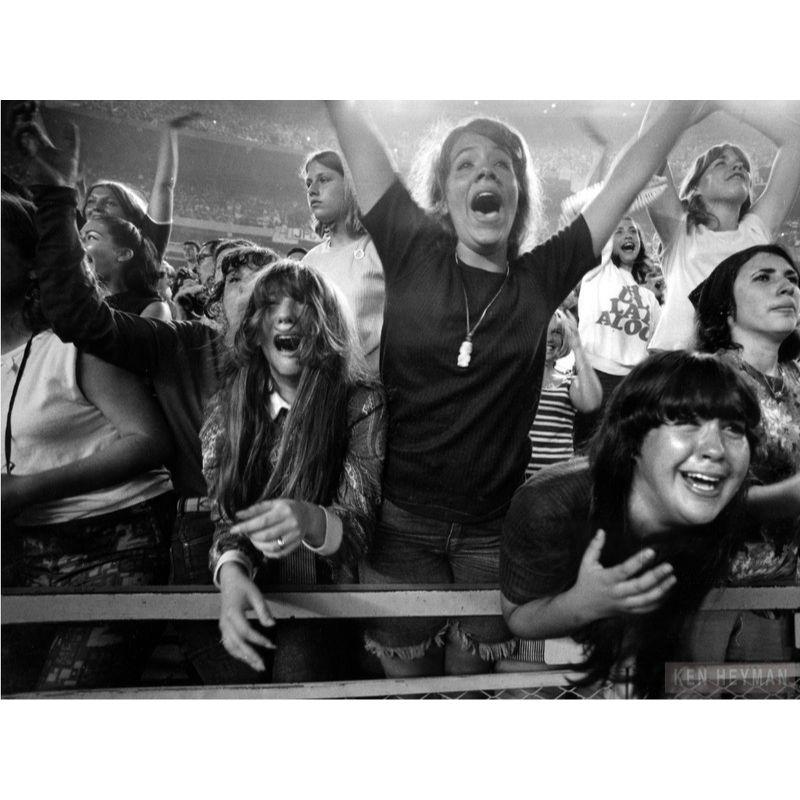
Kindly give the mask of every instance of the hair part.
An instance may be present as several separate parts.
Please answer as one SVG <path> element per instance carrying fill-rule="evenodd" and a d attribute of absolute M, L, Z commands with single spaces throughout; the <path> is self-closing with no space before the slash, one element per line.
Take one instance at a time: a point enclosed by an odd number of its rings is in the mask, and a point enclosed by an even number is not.
<path fill-rule="evenodd" d="M 140 230 L 144 227 L 147 216 L 147 203 L 139 193 L 131 187 L 119 181 L 103 180 L 95 183 L 88 189 L 85 199 L 81 207 L 81 214 L 86 220 L 86 206 L 91 193 L 97 188 L 107 188 L 123 210 L 123 218 L 130 222 Z"/>
<path fill-rule="evenodd" d="M 590 447 L 590 466 L 593 482 L 591 530 L 603 529 L 607 536 L 601 560 L 605 566 L 617 565 L 642 548 L 642 541 L 632 535 L 627 522 L 628 506 L 638 456 L 645 437 L 651 430 L 672 422 L 720 419 L 742 424 L 752 454 L 760 442 L 760 408 L 757 398 L 733 368 L 712 355 L 677 350 L 655 354 L 636 366 L 614 390 Z M 637 662 L 634 683 L 640 695 L 663 692 L 663 663 L 674 656 L 679 631 L 687 615 L 696 609 L 709 589 L 722 575 L 734 546 L 742 513 L 745 490 L 744 483 L 722 513 L 710 524 L 668 534 L 651 543 L 657 551 L 656 563 L 669 560 L 679 581 L 660 610 L 641 618 L 619 617 L 601 620 L 588 626 L 581 639 L 588 645 L 587 683 L 613 674 L 614 667 L 635 654 Z"/>
<path fill-rule="evenodd" d="M 729 349 L 741 349 L 740 345 L 733 341 L 729 320 L 736 315 L 734 284 L 742 267 L 760 253 L 772 254 L 784 259 L 795 271 L 800 281 L 800 271 L 787 251 L 779 245 L 754 245 L 732 254 L 717 265 L 708 278 L 695 288 L 689 296 L 695 308 L 696 347 L 702 352 L 711 353 Z M 800 356 L 800 333 L 794 328 L 779 346 L 778 355 L 779 362 L 794 360 Z"/>
<path fill-rule="evenodd" d="M 745 152 L 739 146 L 729 143 L 719 143 L 697 157 L 685 177 L 679 192 L 681 203 L 687 215 L 687 232 L 691 232 L 692 228 L 701 225 L 709 226 L 709 223 L 719 223 L 718 218 L 708 209 L 704 200 L 698 189 L 699 183 L 706 171 L 714 161 L 724 155 L 724 150 L 731 150 L 741 159 L 748 172 L 751 173 L 751 162 Z M 742 219 L 752 206 L 752 198 L 749 193 L 747 197 L 740 208 L 738 220 Z"/>
<path fill-rule="evenodd" d="M 325 504 L 331 501 L 339 484 L 340 470 L 332 467 L 341 464 L 347 447 L 347 404 L 352 387 L 366 379 L 367 371 L 353 317 L 338 291 L 314 268 L 291 259 L 281 259 L 270 265 L 255 285 L 233 345 L 219 395 L 223 433 L 219 455 L 219 477 L 215 491 L 216 500 L 229 517 L 262 498 L 284 497 Z M 264 319 L 275 296 L 287 295 L 305 306 L 298 324 L 304 335 L 298 358 L 303 367 L 295 399 L 281 429 L 277 429 L 269 415 L 266 398 L 274 388 L 267 360 L 263 353 Z"/>
<path fill-rule="evenodd" d="M 473 117 L 458 124 L 442 136 L 439 125 L 427 136 L 419 150 L 411 175 L 412 192 L 424 209 L 455 239 L 456 235 L 447 209 L 446 198 L 446 186 L 451 167 L 450 162 L 453 148 L 458 138 L 465 133 L 473 133 L 486 137 L 508 154 L 512 161 L 513 170 L 518 186 L 518 201 L 516 215 L 509 235 L 508 246 L 509 259 L 515 259 L 532 245 L 541 223 L 542 215 L 542 194 L 539 180 L 533 168 L 531 156 L 524 138 L 516 129 L 496 119 L 480 117 Z"/>

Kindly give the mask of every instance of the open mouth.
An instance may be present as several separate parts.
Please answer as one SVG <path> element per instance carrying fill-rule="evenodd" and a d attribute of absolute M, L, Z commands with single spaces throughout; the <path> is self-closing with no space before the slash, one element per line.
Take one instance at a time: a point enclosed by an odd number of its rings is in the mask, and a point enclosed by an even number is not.
<path fill-rule="evenodd" d="M 634 242 L 630 241 L 625 241 L 620 248 L 622 252 L 635 252 L 636 246 Z"/>
<path fill-rule="evenodd" d="M 723 476 L 713 476 L 697 472 L 680 472 L 685 482 L 693 493 L 708 496 L 715 496 L 720 492 L 723 481 Z"/>
<path fill-rule="evenodd" d="M 502 206 L 502 201 L 499 195 L 493 192 L 486 191 L 476 194 L 471 201 L 470 207 L 472 211 L 485 215 L 498 213 Z"/>
<path fill-rule="evenodd" d="M 274 345 L 277 350 L 281 352 L 295 352 L 300 346 L 302 339 L 299 335 L 276 335 L 274 338 Z"/>

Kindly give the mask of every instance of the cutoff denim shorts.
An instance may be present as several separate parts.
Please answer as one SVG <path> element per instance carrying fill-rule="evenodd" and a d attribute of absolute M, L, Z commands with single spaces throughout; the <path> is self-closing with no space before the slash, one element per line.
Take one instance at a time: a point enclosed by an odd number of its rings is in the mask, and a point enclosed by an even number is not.
<path fill-rule="evenodd" d="M 372 548 L 361 570 L 361 584 L 499 584 L 499 552 L 503 517 L 479 524 L 444 522 L 413 514 L 384 499 Z M 483 660 L 492 661 L 511 655 L 516 643 L 505 624 L 498 608 L 498 616 L 461 617 L 451 620 L 444 618 L 390 618 L 377 620 L 366 629 L 366 648 L 374 654 L 408 660 L 420 657 L 433 645 L 443 646 L 446 635 L 465 649 L 479 654 Z"/>

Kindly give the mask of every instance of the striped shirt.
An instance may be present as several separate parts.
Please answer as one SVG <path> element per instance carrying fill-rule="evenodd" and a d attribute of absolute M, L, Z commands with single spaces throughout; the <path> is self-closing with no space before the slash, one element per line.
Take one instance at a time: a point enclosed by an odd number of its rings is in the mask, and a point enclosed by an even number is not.
<path fill-rule="evenodd" d="M 569 390 L 573 376 L 568 376 L 558 387 L 542 389 L 536 415 L 528 435 L 531 443 L 531 454 L 525 473 L 526 480 L 541 468 L 570 459 L 574 453 L 573 440 L 573 424 L 575 413 L 569 394 Z"/>

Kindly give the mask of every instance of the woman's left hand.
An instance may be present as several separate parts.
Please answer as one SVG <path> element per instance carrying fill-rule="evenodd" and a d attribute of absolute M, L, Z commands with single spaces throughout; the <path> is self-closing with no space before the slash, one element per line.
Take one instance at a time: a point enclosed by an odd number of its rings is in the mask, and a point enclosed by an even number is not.
<path fill-rule="evenodd" d="M 320 507 L 310 503 L 287 499 L 277 499 L 260 502 L 237 513 L 236 524 L 232 526 L 230 533 L 247 535 L 255 547 L 267 558 L 284 558 L 301 545 L 304 539 L 313 547 L 322 546 L 325 534 L 325 515 Z"/>

